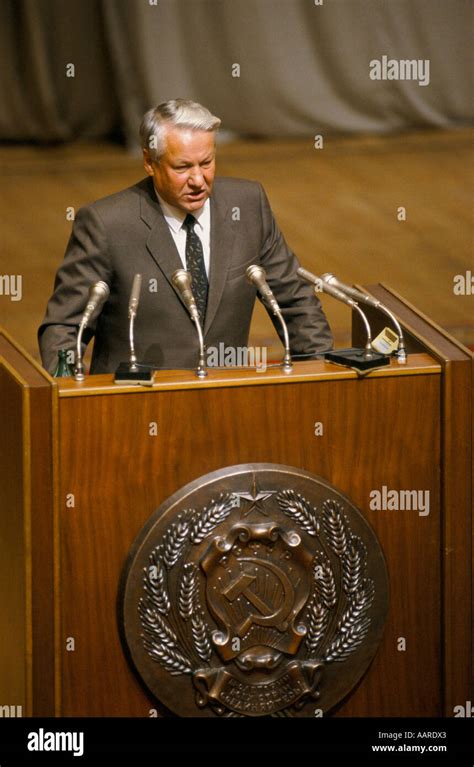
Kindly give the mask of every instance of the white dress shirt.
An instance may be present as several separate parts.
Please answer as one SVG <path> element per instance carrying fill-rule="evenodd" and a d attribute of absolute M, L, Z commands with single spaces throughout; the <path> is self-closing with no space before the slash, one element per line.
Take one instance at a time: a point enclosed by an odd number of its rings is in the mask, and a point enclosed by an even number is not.
<path fill-rule="evenodd" d="M 163 212 L 164 217 L 168 225 L 183 265 L 184 269 L 187 269 L 185 252 L 187 232 L 182 226 L 187 214 L 179 209 L 170 205 L 162 199 L 155 187 L 155 192 Z M 210 201 L 208 197 L 201 209 L 191 212 L 197 221 L 194 230 L 200 239 L 203 247 L 203 253 L 206 272 L 209 277 L 210 257 Z"/>

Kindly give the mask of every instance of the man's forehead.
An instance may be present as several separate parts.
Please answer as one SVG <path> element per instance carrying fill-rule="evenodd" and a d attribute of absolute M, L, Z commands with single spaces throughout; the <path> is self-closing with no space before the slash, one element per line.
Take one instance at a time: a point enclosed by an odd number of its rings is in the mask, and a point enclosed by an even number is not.
<path fill-rule="evenodd" d="M 208 152 L 215 149 L 215 135 L 213 131 L 199 130 L 174 126 L 166 129 L 165 136 L 165 153 L 171 156 L 184 156 L 200 152 Z"/>

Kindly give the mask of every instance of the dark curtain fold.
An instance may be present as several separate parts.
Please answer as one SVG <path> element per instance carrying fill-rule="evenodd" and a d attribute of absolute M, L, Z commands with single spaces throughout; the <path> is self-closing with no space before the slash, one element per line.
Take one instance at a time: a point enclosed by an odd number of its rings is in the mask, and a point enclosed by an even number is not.
<path fill-rule="evenodd" d="M 120 130 L 129 144 L 133 146 L 142 112 L 161 101 L 179 96 L 201 101 L 222 118 L 226 129 L 245 135 L 282 136 L 311 135 L 320 131 L 369 132 L 381 133 L 415 127 L 468 125 L 472 119 L 472 36 L 473 4 L 470 0 L 323 0 L 323 5 L 315 5 L 314 0 L 155 0 L 100 0 L 2 0 L 0 29 L 1 99 L 0 140 L 62 141 L 83 138 L 100 138 Z M 430 60 L 430 84 L 424 87 L 413 81 L 372 81 L 369 76 L 369 62 L 385 55 L 395 59 Z M 67 77 L 67 68 L 74 65 L 74 77 Z"/>

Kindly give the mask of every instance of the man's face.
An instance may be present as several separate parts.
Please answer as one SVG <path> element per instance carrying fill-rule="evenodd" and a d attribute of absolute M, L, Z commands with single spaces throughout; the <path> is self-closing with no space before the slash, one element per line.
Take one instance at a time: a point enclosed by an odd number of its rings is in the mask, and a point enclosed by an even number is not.
<path fill-rule="evenodd" d="M 215 173 L 215 133 L 210 131 L 184 129 L 176 127 L 168 127 L 165 133 L 165 151 L 158 162 L 152 159 L 149 150 L 144 150 L 144 166 L 148 175 L 153 177 L 155 186 L 160 196 L 168 203 L 187 213 L 200 209 L 210 195 Z"/>

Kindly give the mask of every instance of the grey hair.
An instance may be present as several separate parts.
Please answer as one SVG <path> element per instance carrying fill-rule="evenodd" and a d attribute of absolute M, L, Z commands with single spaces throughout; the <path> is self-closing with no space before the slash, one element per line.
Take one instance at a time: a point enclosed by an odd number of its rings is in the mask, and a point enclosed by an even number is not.
<path fill-rule="evenodd" d="M 196 102 L 184 99 L 175 99 L 162 103 L 145 113 L 140 126 L 140 132 L 141 144 L 143 148 L 149 150 L 153 160 L 158 161 L 166 150 L 165 141 L 166 126 L 171 126 L 213 132 L 217 131 L 221 123 L 220 119 L 212 114 L 207 108 Z"/>

